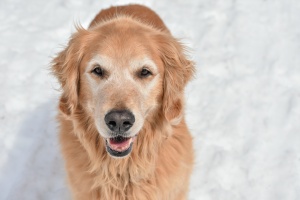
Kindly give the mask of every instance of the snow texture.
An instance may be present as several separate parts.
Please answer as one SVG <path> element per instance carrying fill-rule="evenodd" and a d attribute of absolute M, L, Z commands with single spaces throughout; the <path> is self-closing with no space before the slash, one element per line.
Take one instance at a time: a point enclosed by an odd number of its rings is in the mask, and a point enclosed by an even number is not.
<path fill-rule="evenodd" d="M 300 200 L 300 11 L 300 1 L 296 0 L 187 0 L 177 0 L 153 1 L 141 0 L 134 2 L 148 5 L 159 14 L 176 37 L 181 39 L 191 50 L 189 54 L 197 64 L 197 74 L 186 90 L 186 118 L 194 138 L 196 157 L 195 167 L 190 186 L 189 200 Z M 63 48 L 74 29 L 74 23 L 80 22 L 85 28 L 99 10 L 110 6 L 129 3 L 129 1 L 108 1 L 92 0 L 82 1 L 60 0 L 43 1 L 37 0 L 1 0 L 0 5 L 0 181 L 0 200 L 11 200 L 70 199 L 57 138 L 57 124 L 55 119 L 59 85 L 49 71 L 49 64 L 53 56 Z"/>

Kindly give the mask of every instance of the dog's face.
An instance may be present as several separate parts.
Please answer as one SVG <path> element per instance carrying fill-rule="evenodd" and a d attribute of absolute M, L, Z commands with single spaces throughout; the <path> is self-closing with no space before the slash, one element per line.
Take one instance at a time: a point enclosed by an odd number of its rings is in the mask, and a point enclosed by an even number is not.
<path fill-rule="evenodd" d="M 69 42 L 69 47 L 56 58 L 54 65 L 54 70 L 62 70 L 58 73 L 68 73 L 65 78 L 58 76 L 63 85 L 64 93 L 61 102 L 61 111 L 70 117 L 79 104 L 93 120 L 95 127 L 106 143 L 107 152 L 114 157 L 123 157 L 129 154 L 133 147 L 133 143 L 149 116 L 163 112 L 167 121 L 178 121 L 182 114 L 182 94 L 184 85 L 192 74 L 193 69 L 190 62 L 184 58 L 181 47 L 170 35 L 138 25 L 129 21 L 119 23 L 107 24 L 92 30 L 82 30 Z M 66 66 L 58 66 L 62 62 Z"/>
<path fill-rule="evenodd" d="M 164 71 L 158 56 L 154 54 L 150 44 L 148 44 L 146 36 L 141 32 L 137 34 L 133 31 L 124 30 L 123 26 L 115 28 L 109 35 L 102 35 L 101 39 L 97 42 L 95 41 L 96 46 L 90 55 L 86 55 L 87 59 L 82 62 L 81 67 L 81 80 L 80 85 L 82 89 L 81 97 L 90 115 L 94 120 L 95 126 L 102 137 L 106 140 L 107 150 L 112 156 L 119 157 L 127 155 L 132 150 L 132 144 L 142 127 L 147 117 L 147 115 L 151 113 L 161 105 L 163 84 L 162 83 Z"/>

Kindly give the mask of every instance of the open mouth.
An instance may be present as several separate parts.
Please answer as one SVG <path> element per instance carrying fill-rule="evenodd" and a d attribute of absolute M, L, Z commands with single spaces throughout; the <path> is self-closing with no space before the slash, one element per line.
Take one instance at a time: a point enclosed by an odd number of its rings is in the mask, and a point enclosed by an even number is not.
<path fill-rule="evenodd" d="M 135 136 L 133 137 L 128 137 L 116 136 L 118 137 L 110 138 L 106 139 L 106 148 L 108 153 L 115 157 L 123 157 L 127 155 L 131 152 L 132 148 L 133 141 L 135 140 Z"/>

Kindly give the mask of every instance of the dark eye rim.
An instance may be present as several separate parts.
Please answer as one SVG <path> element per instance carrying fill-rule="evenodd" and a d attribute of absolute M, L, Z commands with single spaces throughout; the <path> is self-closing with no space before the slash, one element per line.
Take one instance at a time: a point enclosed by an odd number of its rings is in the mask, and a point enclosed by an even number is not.
<path fill-rule="evenodd" d="M 151 72 L 152 71 L 145 67 L 143 68 L 142 69 L 139 73 L 139 77 L 144 78 L 148 77 L 154 74 Z"/>
<path fill-rule="evenodd" d="M 92 71 L 90 72 L 92 73 L 96 75 L 96 76 L 103 77 L 105 74 L 105 72 L 103 68 L 99 65 L 95 65 Z"/>

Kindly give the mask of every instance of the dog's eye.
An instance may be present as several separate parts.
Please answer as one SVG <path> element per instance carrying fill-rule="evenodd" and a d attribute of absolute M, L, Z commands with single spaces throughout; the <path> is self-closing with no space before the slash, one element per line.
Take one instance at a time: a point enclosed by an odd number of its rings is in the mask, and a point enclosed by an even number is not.
<path fill-rule="evenodd" d="M 100 77 L 103 77 L 104 75 L 104 70 L 98 65 L 96 65 L 94 69 L 93 68 L 92 73 Z"/>
<path fill-rule="evenodd" d="M 139 76 L 142 78 L 148 77 L 148 76 L 152 75 L 151 71 L 147 70 L 149 69 L 143 68 L 140 72 Z"/>

